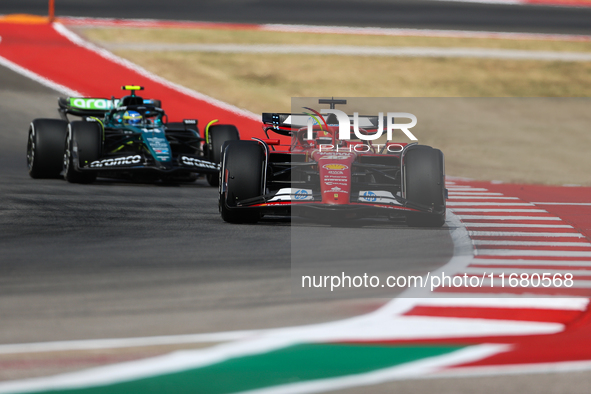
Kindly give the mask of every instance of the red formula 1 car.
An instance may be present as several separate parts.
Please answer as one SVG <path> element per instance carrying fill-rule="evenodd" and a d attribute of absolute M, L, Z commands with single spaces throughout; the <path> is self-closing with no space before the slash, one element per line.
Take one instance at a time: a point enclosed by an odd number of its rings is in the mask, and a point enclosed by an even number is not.
<path fill-rule="evenodd" d="M 446 202 L 444 155 L 440 150 L 415 143 L 376 143 L 372 141 L 339 139 L 339 128 L 334 113 L 318 121 L 309 130 L 307 114 L 264 113 L 262 117 L 266 136 L 271 132 L 291 137 L 291 145 L 280 145 L 280 139 L 258 139 L 226 142 L 222 148 L 222 159 L 220 172 L 219 209 L 223 220 L 233 223 L 254 223 L 266 215 L 294 215 L 338 220 L 369 217 L 404 218 L 409 226 L 440 227 L 445 223 Z M 367 135 L 377 132 L 380 121 L 377 116 L 358 117 L 360 132 Z M 334 103 L 344 104 L 344 100 L 320 100 L 334 108 Z"/>

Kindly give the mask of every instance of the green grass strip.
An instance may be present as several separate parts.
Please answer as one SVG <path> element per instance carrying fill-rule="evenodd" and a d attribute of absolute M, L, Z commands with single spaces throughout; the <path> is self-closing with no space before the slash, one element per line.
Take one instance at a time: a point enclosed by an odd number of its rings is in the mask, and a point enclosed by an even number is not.
<path fill-rule="evenodd" d="M 301 344 L 261 354 L 235 358 L 201 368 L 108 385 L 78 389 L 51 391 L 52 393 L 85 394 L 139 394 L 166 393 L 187 394 L 202 393 L 221 394 L 300 382 L 359 374 L 394 366 L 425 358 L 446 354 L 463 348 L 456 346 L 395 346 L 344 344 Z"/>

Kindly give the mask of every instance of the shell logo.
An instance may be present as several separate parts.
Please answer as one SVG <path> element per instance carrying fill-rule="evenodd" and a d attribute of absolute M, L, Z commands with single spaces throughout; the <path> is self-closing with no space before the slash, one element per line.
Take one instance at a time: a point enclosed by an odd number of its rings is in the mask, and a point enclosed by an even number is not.
<path fill-rule="evenodd" d="M 348 169 L 348 166 L 341 164 L 325 164 L 327 165 L 323 165 L 323 168 L 330 170 L 343 170 Z"/>

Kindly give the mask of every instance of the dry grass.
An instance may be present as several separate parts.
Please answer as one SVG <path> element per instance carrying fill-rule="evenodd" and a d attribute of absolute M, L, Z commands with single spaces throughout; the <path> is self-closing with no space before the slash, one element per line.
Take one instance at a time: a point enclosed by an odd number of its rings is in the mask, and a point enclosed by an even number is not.
<path fill-rule="evenodd" d="M 394 46 L 456 47 L 468 47 L 536 50 L 591 52 L 591 42 L 496 39 L 423 37 L 401 36 L 382 36 L 342 34 L 296 33 L 244 30 L 204 29 L 171 29 L 125 28 L 90 28 L 84 30 L 84 34 L 90 39 L 97 42 L 124 43 L 236 43 L 322 45 Z"/>
<path fill-rule="evenodd" d="M 120 50 L 117 55 L 124 57 L 167 79 L 253 112 L 290 112 L 292 97 L 588 97 L 591 92 L 591 63 L 442 58 L 404 58 L 298 55 L 270 55 L 169 52 L 161 53 Z M 550 122 L 548 127 L 529 124 L 527 119 L 541 118 L 557 112 L 551 101 L 544 102 L 543 109 L 526 118 L 518 114 L 511 117 L 514 128 L 491 118 L 491 114 L 507 113 L 506 108 L 495 113 L 479 107 L 478 100 L 466 100 L 454 115 L 441 112 L 442 119 L 452 119 L 461 127 L 436 127 L 431 119 L 434 111 L 416 109 L 420 124 L 426 127 L 416 129 L 420 142 L 441 148 L 446 154 L 448 174 L 486 180 L 496 180 L 551 184 L 591 184 L 587 169 L 591 167 L 591 155 L 587 154 L 591 143 L 591 134 L 587 130 L 590 119 L 584 115 L 591 100 L 581 100 L 572 111 L 563 103 L 555 104 L 569 116 L 565 125 Z M 148 29 L 94 29 L 84 31 L 92 40 L 116 42 L 277 43 L 304 44 L 450 46 L 552 50 L 591 51 L 591 44 L 578 42 L 460 39 L 413 37 L 388 37 L 261 32 L 257 31 Z M 451 101 L 439 100 L 430 109 L 447 105 Z M 475 115 L 471 121 L 462 120 L 466 114 Z"/>
<path fill-rule="evenodd" d="M 286 112 L 290 110 L 291 97 L 341 96 L 350 97 L 540 97 L 548 96 L 559 97 L 588 96 L 591 91 L 591 63 L 488 60 L 478 59 L 351 57 L 347 56 L 228 54 L 209 53 L 117 51 L 117 55 L 125 57 L 170 80 L 256 113 L 273 110 Z"/>

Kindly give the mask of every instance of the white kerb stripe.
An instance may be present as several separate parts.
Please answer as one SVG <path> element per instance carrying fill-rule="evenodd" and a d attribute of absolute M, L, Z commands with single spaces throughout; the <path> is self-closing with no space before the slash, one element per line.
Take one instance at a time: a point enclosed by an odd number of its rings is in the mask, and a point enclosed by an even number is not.
<path fill-rule="evenodd" d="M 540 205 L 551 205 L 578 206 L 591 206 L 591 203 L 578 203 L 560 202 L 535 202 L 531 204 Z"/>
<path fill-rule="evenodd" d="M 500 231 L 469 231 L 469 236 L 485 236 L 508 237 L 521 237 L 519 236 L 526 237 L 569 237 L 584 238 L 583 234 L 577 233 L 561 233 L 539 232 L 518 232 L 510 231 L 506 232 Z"/>
<path fill-rule="evenodd" d="M 473 266 L 473 264 L 482 265 L 495 265 L 512 266 L 516 268 L 523 266 L 549 266 L 582 267 L 587 267 L 591 268 L 591 261 L 557 260 L 532 260 L 510 259 L 473 259 L 470 266 Z"/>
<path fill-rule="evenodd" d="M 219 342 L 238 340 L 252 337 L 260 333 L 260 331 L 250 330 L 252 331 L 233 331 L 212 333 L 161 336 L 122 338 L 62 341 L 29 343 L 7 344 L 0 345 L 0 354 L 30 353 L 79 350 L 108 349 L 138 347 L 185 344 Z"/>
<path fill-rule="evenodd" d="M 558 270 L 554 269 L 548 269 L 540 270 L 542 269 L 522 268 L 485 268 L 474 267 L 463 270 L 462 274 L 464 273 L 473 275 L 477 275 L 482 276 L 483 274 L 487 275 L 491 274 L 491 273 L 495 275 L 500 274 L 504 274 L 509 275 L 513 273 L 522 274 L 520 273 L 531 274 L 537 274 L 541 277 L 546 273 L 554 275 L 555 274 L 572 274 L 575 276 L 591 276 L 591 270 L 570 270 L 566 268 Z"/>
<path fill-rule="evenodd" d="M 495 276 L 491 283 L 490 277 L 483 280 L 478 278 L 482 283 L 481 289 L 489 289 L 492 293 L 504 289 L 533 289 L 538 288 L 550 290 L 565 290 L 575 288 L 591 288 L 591 281 L 585 280 L 573 280 L 573 286 L 566 286 L 563 284 L 560 286 L 553 286 L 545 287 L 540 284 L 539 286 L 534 285 L 526 286 L 517 285 L 512 287 L 509 283 L 509 277 L 505 276 L 504 280 Z M 472 286 L 454 286 L 454 288 L 464 288 L 469 291 Z M 438 290 L 445 292 L 446 287 L 438 287 Z M 519 282 L 519 279 L 511 279 L 513 283 L 516 280 Z M 450 289 L 448 285 L 446 289 Z M 565 280 L 561 278 L 563 282 Z M 468 284 L 470 283 L 468 278 Z M 476 282 L 474 279 L 474 285 Z"/>
<path fill-rule="evenodd" d="M 533 241 L 523 241 L 501 240 L 473 240 L 474 245 L 491 245 L 524 246 L 543 246 L 572 247 L 570 246 L 579 247 L 584 247 L 586 248 L 591 247 L 591 243 L 585 242 L 555 242 Z"/>
<path fill-rule="evenodd" d="M 504 228 L 502 227 L 511 228 L 564 228 L 573 229 L 572 225 L 558 224 L 530 224 L 508 223 L 464 223 L 465 227 L 488 227 L 492 228 L 499 227 Z"/>
<path fill-rule="evenodd" d="M 541 220 L 558 221 L 562 220 L 560 218 L 552 216 L 502 216 L 480 215 L 457 215 L 460 219 L 477 220 Z"/>
<path fill-rule="evenodd" d="M 477 249 L 473 252 L 477 255 L 500 256 L 525 256 L 566 257 L 591 257 L 591 251 L 570 251 L 538 250 L 523 250 L 501 249 Z"/>
<path fill-rule="evenodd" d="M 579 310 L 584 311 L 589 303 L 589 299 L 584 297 L 578 298 L 516 298 L 512 296 L 507 298 L 463 298 L 429 298 L 421 299 L 419 306 L 434 306 L 451 307 L 455 306 L 476 307 L 490 307 L 513 308 L 553 309 L 564 310 Z"/>

